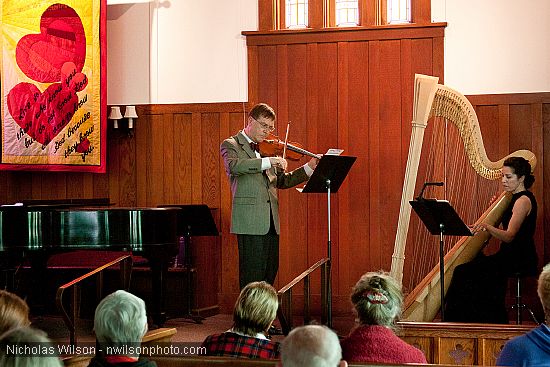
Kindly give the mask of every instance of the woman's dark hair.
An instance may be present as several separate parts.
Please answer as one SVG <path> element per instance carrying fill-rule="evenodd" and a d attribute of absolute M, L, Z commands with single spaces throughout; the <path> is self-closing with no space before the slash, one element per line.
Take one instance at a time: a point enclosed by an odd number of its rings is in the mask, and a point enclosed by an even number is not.
<path fill-rule="evenodd" d="M 531 166 L 528 160 L 522 157 L 510 157 L 505 160 L 503 165 L 512 168 L 515 174 L 519 177 L 524 176 L 524 185 L 527 190 L 534 184 L 535 178 L 531 173 Z"/>

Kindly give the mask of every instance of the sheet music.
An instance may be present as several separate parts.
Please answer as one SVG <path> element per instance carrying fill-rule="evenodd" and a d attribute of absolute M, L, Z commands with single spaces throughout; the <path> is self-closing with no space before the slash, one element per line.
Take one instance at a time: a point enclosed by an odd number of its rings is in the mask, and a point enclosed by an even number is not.
<path fill-rule="evenodd" d="M 341 153 L 345 150 L 341 149 L 331 148 L 330 149 L 329 148 L 325 154 L 326 155 L 333 155 L 337 156 L 341 155 Z"/>

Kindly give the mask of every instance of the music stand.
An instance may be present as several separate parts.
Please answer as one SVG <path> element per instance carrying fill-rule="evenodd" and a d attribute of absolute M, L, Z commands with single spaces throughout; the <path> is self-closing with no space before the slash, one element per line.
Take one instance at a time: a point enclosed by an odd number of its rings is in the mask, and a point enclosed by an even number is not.
<path fill-rule="evenodd" d="M 357 157 L 347 156 L 323 155 L 312 175 L 302 190 L 303 193 L 327 193 L 327 216 L 328 226 L 327 255 L 328 259 L 327 268 L 327 326 L 332 328 L 332 310 L 331 271 L 331 213 L 330 194 L 337 192 Z"/>
<path fill-rule="evenodd" d="M 439 235 L 440 288 L 441 308 L 441 320 L 445 322 L 444 311 L 445 286 L 444 281 L 444 235 L 461 236 L 472 236 L 473 234 L 466 224 L 462 220 L 448 201 L 431 199 L 418 198 L 418 199 L 410 201 L 410 204 L 419 217 L 432 235 Z"/>
<path fill-rule="evenodd" d="M 162 205 L 158 207 L 175 207 L 180 208 L 177 214 L 177 234 L 180 239 L 179 244 L 179 251 L 174 263 L 174 268 L 182 268 L 187 269 L 187 292 L 189 293 L 187 299 L 187 305 L 188 313 L 184 318 L 193 320 L 196 324 L 201 324 L 204 318 L 200 316 L 191 315 L 192 301 L 195 291 L 191 279 L 192 275 L 191 240 L 191 236 L 218 236 L 219 234 L 217 227 L 211 214 L 210 209 L 207 205 L 203 204 L 198 205 Z"/>

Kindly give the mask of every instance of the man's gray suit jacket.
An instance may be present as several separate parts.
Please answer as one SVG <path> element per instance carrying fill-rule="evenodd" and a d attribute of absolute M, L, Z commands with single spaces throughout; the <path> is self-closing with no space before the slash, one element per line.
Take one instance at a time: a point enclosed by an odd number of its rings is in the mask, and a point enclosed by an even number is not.
<path fill-rule="evenodd" d="M 223 158 L 226 172 L 229 177 L 232 195 L 232 208 L 231 233 L 255 235 L 263 235 L 268 233 L 270 226 L 270 212 L 272 216 L 276 232 L 280 233 L 280 228 L 278 208 L 277 188 L 290 188 L 306 181 L 308 177 L 303 167 L 287 173 L 271 168 L 262 172 L 261 167 L 261 158 L 257 158 L 255 152 L 251 149 L 249 144 L 242 132 L 223 141 L 220 148 L 222 158 Z"/>

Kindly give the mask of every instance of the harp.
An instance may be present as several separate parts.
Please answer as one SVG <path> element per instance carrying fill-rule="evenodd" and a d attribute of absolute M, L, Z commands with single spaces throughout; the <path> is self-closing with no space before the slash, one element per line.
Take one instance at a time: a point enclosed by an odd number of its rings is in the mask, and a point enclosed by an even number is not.
<path fill-rule="evenodd" d="M 465 158 L 478 176 L 488 180 L 496 180 L 500 178 L 504 160 L 511 156 L 520 156 L 530 161 L 533 170 L 537 160 L 533 153 L 527 150 L 516 151 L 495 162 L 489 160 L 486 153 L 477 116 L 471 104 L 464 95 L 444 85 L 438 84 L 438 77 L 415 75 L 412 130 L 403 188 L 398 224 L 390 273 L 397 281 L 402 282 L 405 256 L 405 246 L 409 235 L 409 225 L 411 218 L 411 209 L 409 201 L 413 199 L 425 131 L 428 125 L 428 120 L 433 117 L 434 125 L 438 123 L 453 123 L 456 127 L 457 134 L 463 145 Z M 403 319 L 410 321 L 432 321 L 436 316 L 440 307 L 440 282 L 439 267 L 436 263 L 425 277 L 417 283 L 413 290 L 406 297 L 403 310 Z M 479 232 L 474 236 L 461 238 L 450 245 L 444 259 L 445 277 L 445 293 L 448 288 L 455 267 L 474 258 L 489 238 L 487 232 Z M 476 220 L 498 225 L 504 212 L 510 201 L 509 195 L 503 194 Z"/>

